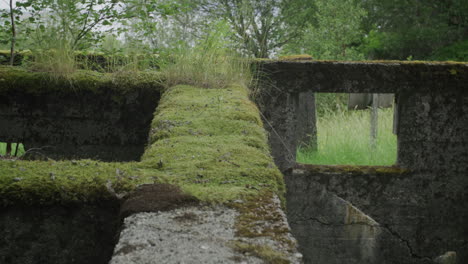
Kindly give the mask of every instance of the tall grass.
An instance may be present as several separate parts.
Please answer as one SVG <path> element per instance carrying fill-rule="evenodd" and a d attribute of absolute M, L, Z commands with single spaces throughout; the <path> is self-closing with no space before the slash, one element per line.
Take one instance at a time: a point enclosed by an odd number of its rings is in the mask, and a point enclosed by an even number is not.
<path fill-rule="evenodd" d="M 373 150 L 370 144 L 370 110 L 350 111 L 344 109 L 337 111 L 330 111 L 318 116 L 317 125 L 318 150 L 314 151 L 309 149 L 299 149 L 297 152 L 297 161 L 301 163 L 328 165 L 392 165 L 396 163 L 397 151 L 396 136 L 392 133 L 393 129 L 393 109 L 379 109 L 378 130 L 377 147 Z"/>
<path fill-rule="evenodd" d="M 165 59 L 167 63 L 161 66 L 162 73 L 166 86 L 169 87 L 179 84 L 187 84 L 200 87 L 213 88 L 222 88 L 232 84 L 239 84 L 247 86 L 251 82 L 252 76 L 250 69 L 250 61 L 239 56 L 229 48 L 229 31 L 224 23 L 220 23 L 212 25 L 213 29 L 206 37 L 193 47 L 186 47 L 176 50 Z"/>
<path fill-rule="evenodd" d="M 67 77 L 72 73 L 76 71 L 77 67 L 73 50 L 72 50 L 65 46 L 62 46 L 54 49 L 44 50 L 39 50 L 35 51 L 34 56 L 33 62 L 29 65 L 29 69 L 34 70 L 32 71 L 48 72 L 51 77 L 58 78 Z"/>

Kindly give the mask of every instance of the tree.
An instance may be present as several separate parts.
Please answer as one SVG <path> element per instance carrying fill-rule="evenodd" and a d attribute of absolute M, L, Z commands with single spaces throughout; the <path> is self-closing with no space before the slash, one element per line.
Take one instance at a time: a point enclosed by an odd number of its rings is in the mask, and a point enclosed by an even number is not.
<path fill-rule="evenodd" d="M 129 29 L 126 33 L 126 41 L 131 43 L 132 46 L 148 46 L 157 52 L 167 48 L 172 47 L 184 42 L 190 42 L 189 32 L 195 27 L 194 23 L 196 18 L 191 11 L 191 5 L 189 0 L 180 0 L 176 1 L 168 0 L 161 0 L 153 1 L 137 0 L 133 5 L 135 8 L 134 13 L 138 14 L 130 19 L 131 23 L 123 23 Z"/>
<path fill-rule="evenodd" d="M 364 32 L 362 29 L 362 20 L 366 17 L 367 13 L 356 0 L 316 0 L 316 11 L 314 14 L 314 22 L 305 29 L 303 38 L 286 46 L 283 52 L 291 54 L 307 53 L 318 59 L 329 59 L 352 60 L 363 59 L 363 56 L 357 49 L 364 36 Z"/>
<path fill-rule="evenodd" d="M 250 0 L 221 0 L 217 1 L 207 0 L 198 0 L 197 8 L 203 14 L 216 18 L 223 18 L 227 20 L 235 33 L 235 40 L 239 43 L 242 50 L 249 55 L 259 58 L 265 58 L 271 55 L 286 44 L 297 38 L 301 37 L 301 32 L 309 22 L 308 17 L 311 13 L 313 9 L 313 3 L 309 0 L 266 0 L 262 1 Z"/>
<path fill-rule="evenodd" d="M 28 0 L 20 5 L 29 15 L 29 22 L 35 26 L 35 28 L 44 32 L 47 27 L 53 29 L 57 36 L 60 36 L 61 40 L 66 41 L 74 49 L 78 48 L 83 44 L 85 38 L 88 41 L 98 39 L 102 33 L 113 28 L 104 28 L 110 26 L 120 19 L 127 17 L 129 13 L 122 1 L 114 0 L 83 0 L 79 1 L 69 0 Z M 98 31 L 93 30 L 99 27 Z"/>
<path fill-rule="evenodd" d="M 10 65 L 13 66 L 14 62 L 15 52 L 16 36 L 15 17 L 14 10 L 13 5 L 14 7 L 14 1 L 12 0 L 10 0 L 9 4 L 10 8 L 10 12 L 11 28 L 11 40 L 10 59 Z M 7 145 L 7 149 L 8 151 L 8 147 Z"/>
<path fill-rule="evenodd" d="M 417 59 L 427 59 L 430 55 L 438 50 L 455 42 L 468 39 L 468 1 L 464 0 L 396 0 L 392 1 L 382 0 L 369 0 L 363 2 L 369 14 L 366 20 L 366 30 L 371 32 L 366 40 L 364 51 L 369 54 L 369 57 L 376 59 L 405 59 L 409 57 Z"/>

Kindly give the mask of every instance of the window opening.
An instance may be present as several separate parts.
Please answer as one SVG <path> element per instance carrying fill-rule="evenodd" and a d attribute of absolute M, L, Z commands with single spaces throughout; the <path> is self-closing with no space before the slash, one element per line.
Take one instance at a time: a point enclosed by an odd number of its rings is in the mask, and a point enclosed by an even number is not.
<path fill-rule="evenodd" d="M 332 93 L 315 93 L 317 124 L 316 128 L 317 134 L 317 144 L 303 144 L 297 151 L 297 162 L 301 163 L 321 165 L 368 165 L 372 166 L 389 165 L 395 165 L 397 157 L 397 136 L 393 133 L 394 103 L 393 94 L 354 94 Z M 372 116 L 373 101 L 377 109 Z M 306 145 L 317 146 L 312 148 Z M 377 123 L 376 127 L 370 125 Z M 376 137 L 371 137 L 374 132 Z"/>
<path fill-rule="evenodd" d="M 25 153 L 24 147 L 23 144 L 20 143 L 0 142 L 0 158 L 20 157 Z"/>

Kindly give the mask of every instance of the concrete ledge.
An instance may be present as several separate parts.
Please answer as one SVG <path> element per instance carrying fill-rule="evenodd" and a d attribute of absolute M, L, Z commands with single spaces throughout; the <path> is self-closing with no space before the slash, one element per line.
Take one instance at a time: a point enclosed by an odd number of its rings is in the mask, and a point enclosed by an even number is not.
<path fill-rule="evenodd" d="M 425 92 L 437 90 L 441 92 L 453 90 L 461 91 L 465 90 L 468 79 L 468 64 L 457 62 L 420 62 L 386 61 L 349 62 L 343 61 L 266 61 L 258 62 L 266 77 L 275 87 L 280 87 L 286 91 L 293 93 L 305 92 L 311 90 L 315 92 L 358 93 L 395 93 L 407 91 L 412 92 Z"/>

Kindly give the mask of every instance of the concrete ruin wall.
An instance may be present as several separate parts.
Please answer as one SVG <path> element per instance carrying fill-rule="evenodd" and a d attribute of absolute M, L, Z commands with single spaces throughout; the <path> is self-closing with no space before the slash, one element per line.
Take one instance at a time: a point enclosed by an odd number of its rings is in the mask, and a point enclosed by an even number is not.
<path fill-rule="evenodd" d="M 263 124 L 269 132 L 270 147 L 276 164 L 285 174 L 287 194 L 283 197 L 284 183 L 270 155 L 257 107 L 249 101 L 245 88 L 205 89 L 181 86 L 164 93 L 165 100 L 160 100 L 154 81 L 147 89 L 117 89 L 119 81 L 98 81 L 105 76 L 88 77 L 79 88 L 88 87 L 92 89 L 60 90 L 60 86 L 50 88 L 41 76 L 36 83 L 41 89 L 30 89 L 31 82 L 21 82 L 22 72 L 13 77 L 2 73 L 0 80 L 0 141 L 18 141 L 18 131 L 23 132 L 21 141 L 30 146 L 49 144 L 68 149 L 71 158 L 107 158 L 98 151 L 104 145 L 113 147 L 112 156 L 134 151 L 128 145 L 141 144 L 140 138 L 150 139 L 139 162 L 109 163 L 88 160 L 39 162 L 0 160 L 0 225 L 4 227 L 0 238 L 0 256 L 18 263 L 29 261 L 39 263 L 36 257 L 43 249 L 51 263 L 68 262 L 102 235 L 111 233 L 114 227 L 102 231 L 99 226 L 110 219 L 123 221 L 122 232 L 111 257 L 108 253 L 102 260 L 92 252 L 75 263 L 104 262 L 111 258 L 111 263 L 136 263 L 143 258 L 150 263 L 192 261 L 211 263 L 299 263 L 303 260 L 290 233 L 296 236 L 305 263 L 450 263 L 455 255 L 459 264 L 467 262 L 468 227 L 466 223 L 468 199 L 467 186 L 468 66 L 462 63 L 378 62 L 373 63 L 265 61 L 260 66 L 265 74 L 257 100 L 264 118 Z M 300 142 L 308 142 L 315 137 L 314 92 L 371 93 L 395 93 L 397 102 L 398 162 L 395 167 L 304 166 L 295 164 L 295 151 Z M 110 199 L 129 202 L 132 206 L 121 206 L 118 217 L 113 207 L 104 212 L 82 210 L 80 206 L 99 203 Z M 69 221 L 90 224 L 85 237 L 67 240 L 63 234 L 77 234 L 73 226 L 61 223 Z M 62 241 L 58 248 L 75 252 L 68 255 L 57 254 L 54 243 L 46 244 L 41 241 L 49 238 Z M 290 230 L 282 210 L 282 198 L 286 198 Z M 169 191 L 143 191 L 161 188 L 161 182 L 171 182 Z M 39 218 L 30 217 L 26 211 L 37 206 Z M 155 114 L 140 114 L 160 104 Z M 79 150 L 89 141 L 93 151 Z M 67 212 L 65 205 L 80 204 Z M 50 152 L 46 155 L 68 156 L 63 153 Z M 24 226 L 19 226 L 11 219 L 20 219 Z M 83 127 L 93 128 L 83 136 Z M 122 157 L 109 160 L 126 160 L 135 158 Z"/>
<path fill-rule="evenodd" d="M 468 170 L 468 65 L 461 63 L 385 62 L 379 63 L 313 62 L 268 62 L 263 65 L 265 71 L 270 73 L 268 81 L 285 94 L 278 99 L 283 101 L 283 109 L 265 109 L 279 114 L 277 119 L 273 114 L 270 123 L 275 124 L 277 120 L 293 120 L 286 129 L 279 124 L 273 129 L 282 137 L 288 137 L 297 128 L 309 123 L 295 113 L 287 102 L 288 96 L 309 92 L 372 93 L 395 93 L 397 106 L 398 161 L 395 168 L 346 168 L 311 166 L 297 166 L 291 157 L 278 147 L 277 136 L 269 136 L 275 159 L 284 171 L 290 168 L 285 179 L 288 187 L 288 218 L 307 263 L 441 263 L 451 257 L 452 253 L 439 257 L 447 252 L 456 252 L 458 263 L 468 263 L 468 225 L 466 221 L 468 214 L 467 174 Z M 299 143 L 297 136 L 286 141 L 288 149 L 295 149 Z"/>
<path fill-rule="evenodd" d="M 119 81 L 117 77 L 85 71 L 84 78 L 62 81 L 11 67 L 0 67 L 0 95 L 6 99 L 0 102 L 0 124 L 3 140 L 17 141 L 17 132 L 25 131 L 31 140 L 39 137 L 38 143 L 54 145 L 74 153 L 65 155 L 55 152 L 43 153 L 48 159 L 38 161 L 13 157 L 0 159 L 0 263 L 58 264 L 63 263 L 136 263 L 301 263 L 302 258 L 283 211 L 285 186 L 281 173 L 274 164 L 258 109 L 249 99 L 247 87 L 239 86 L 208 89 L 182 85 L 165 89 L 160 98 L 160 78 L 146 78 L 144 73 L 131 73 L 139 78 Z M 112 145 L 116 136 L 118 144 L 109 155 L 109 160 L 116 160 L 122 152 L 131 151 L 125 143 L 144 135 L 144 152 L 137 162 L 101 162 L 106 159 L 95 152 L 72 152 L 88 142 Z M 88 134 L 81 133 L 88 125 L 98 123 Z M 152 107 L 148 122 L 146 110 Z M 100 136 L 106 133 L 112 135 L 111 139 Z M 36 78 L 41 82 L 22 81 Z M 92 159 L 75 160 L 81 156 Z M 26 147 L 32 143 L 25 138 Z M 76 158 L 70 161 L 66 157 Z"/>

